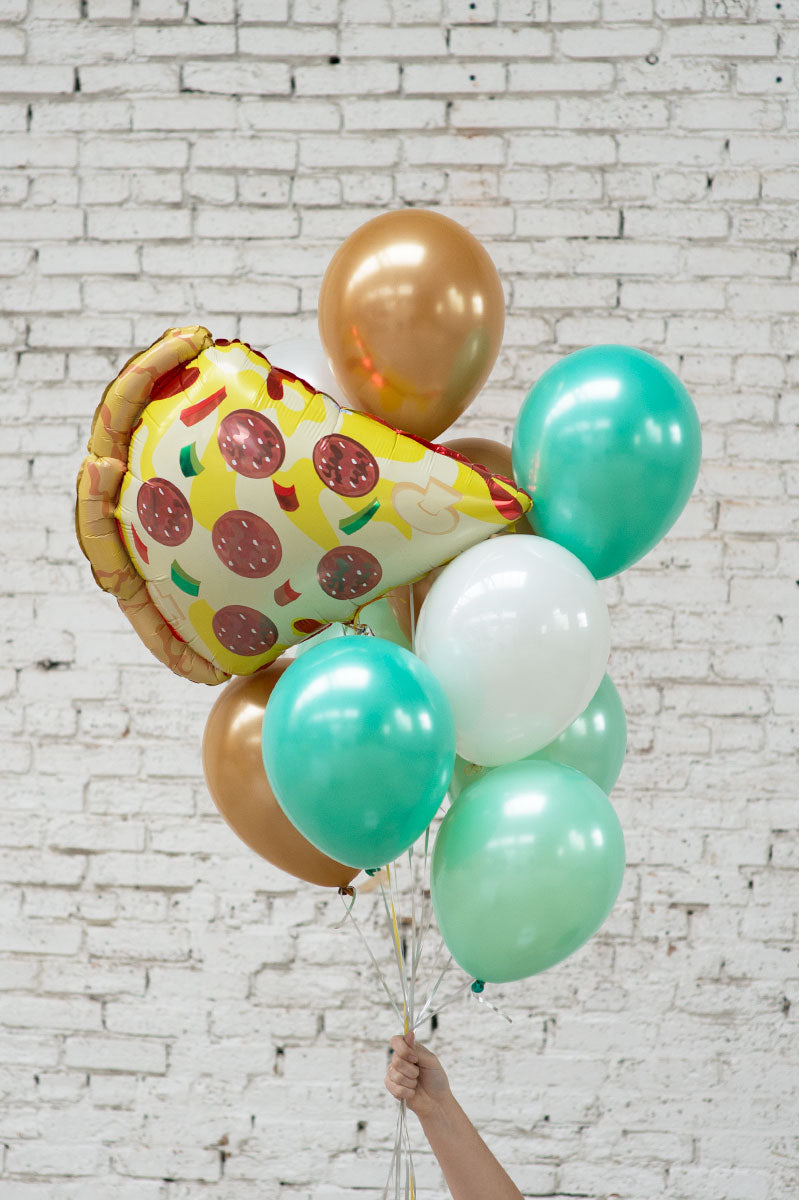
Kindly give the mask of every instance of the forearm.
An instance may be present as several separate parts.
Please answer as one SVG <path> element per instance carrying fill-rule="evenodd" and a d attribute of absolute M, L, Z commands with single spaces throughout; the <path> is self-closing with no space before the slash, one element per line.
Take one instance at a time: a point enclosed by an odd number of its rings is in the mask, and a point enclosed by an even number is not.
<path fill-rule="evenodd" d="M 522 1194 L 493 1155 L 455 1099 L 451 1095 L 433 1111 L 419 1118 L 428 1141 L 440 1165 L 453 1200 L 522 1200 Z"/>

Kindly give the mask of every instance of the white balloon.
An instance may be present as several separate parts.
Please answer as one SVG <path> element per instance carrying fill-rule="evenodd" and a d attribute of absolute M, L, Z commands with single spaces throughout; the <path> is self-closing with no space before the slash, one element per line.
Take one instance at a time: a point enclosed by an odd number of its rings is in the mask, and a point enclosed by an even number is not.
<path fill-rule="evenodd" d="M 438 679 L 452 705 L 456 726 L 458 755 L 467 760 L 492 767 L 517 760 L 552 742 L 586 708 L 604 676 L 610 648 L 609 615 L 599 586 L 582 562 L 560 545 L 540 537 L 499 537 L 470 548 L 448 565 L 433 585 L 421 609 L 416 634 L 416 652 Z"/>
<path fill-rule="evenodd" d="M 263 352 L 273 366 L 287 370 L 304 380 L 317 390 L 329 395 L 342 407 L 352 407 L 334 376 L 320 341 L 314 337 L 304 337 L 284 341 L 272 345 Z"/>

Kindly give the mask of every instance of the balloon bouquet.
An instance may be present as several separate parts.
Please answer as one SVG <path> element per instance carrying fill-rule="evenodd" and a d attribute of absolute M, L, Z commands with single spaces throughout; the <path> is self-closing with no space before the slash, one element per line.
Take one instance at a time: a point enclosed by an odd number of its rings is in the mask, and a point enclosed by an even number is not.
<path fill-rule="evenodd" d="M 103 395 L 78 481 L 77 534 L 100 586 L 112 593 L 149 648 L 178 674 L 209 684 L 233 677 L 210 713 L 202 748 L 207 785 L 222 815 L 249 846 L 279 868 L 313 883 L 337 888 L 406 1033 L 469 989 L 482 1001 L 485 983 L 518 980 L 548 969 L 579 948 L 604 923 L 620 890 L 624 868 L 623 832 L 609 799 L 626 751 L 626 722 L 618 693 L 605 673 L 610 644 L 608 612 L 597 582 L 639 561 L 672 526 L 694 487 L 700 459 L 700 424 L 689 396 L 674 374 L 647 353 L 621 346 L 597 346 L 568 355 L 542 375 L 521 406 L 511 448 L 476 437 L 432 444 L 464 410 L 485 382 L 500 347 L 505 311 L 500 279 L 486 251 L 466 230 L 440 214 L 410 209 L 376 217 L 343 242 L 325 274 L 319 301 L 319 336 L 258 350 L 238 341 L 216 341 L 200 326 L 170 331 L 127 365 Z M 391 987 L 352 909 L 359 890 L 380 890 L 398 971 L 398 990 Z M 449 956 L 420 1001 L 419 959 L 434 916 Z M 388 1184 L 415 1186 L 402 1105 Z M 439 1000 L 439 988 L 453 961 L 466 973 L 454 993 Z M 448 793 L 452 802 L 434 835 L 434 823 Z M 361 870 L 373 878 L 361 889 L 352 884 Z M 297 658 L 274 662 L 293 645 Z"/>

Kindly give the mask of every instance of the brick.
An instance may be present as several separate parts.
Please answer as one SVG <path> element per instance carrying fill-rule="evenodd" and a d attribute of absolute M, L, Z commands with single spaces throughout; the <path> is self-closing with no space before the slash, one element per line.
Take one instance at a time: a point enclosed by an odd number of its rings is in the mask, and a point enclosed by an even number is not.
<path fill-rule="evenodd" d="M 440 129 L 446 122 L 444 101 L 404 99 L 382 99 L 343 101 L 342 108 L 344 128 L 348 130 Z"/>
<path fill-rule="evenodd" d="M 503 64 L 478 62 L 471 63 L 442 62 L 437 64 L 432 72 L 429 64 L 408 64 L 404 66 L 402 81 L 405 94 L 422 93 L 427 95 L 443 93 L 448 96 L 458 94 L 498 93 L 505 91 L 506 70 Z"/>
<path fill-rule="evenodd" d="M 543 164 L 594 165 L 611 164 L 616 161 L 616 147 L 612 138 L 605 136 L 589 136 L 561 134 L 533 134 L 529 135 L 511 135 L 509 139 L 508 161 L 510 165 L 525 164 Z"/>
<path fill-rule="evenodd" d="M 657 29 L 644 29 L 626 28 L 622 30 L 596 27 L 592 29 L 577 29 L 565 30 L 558 35 L 560 52 L 568 58 L 586 59 L 631 58 L 643 57 L 657 50 L 662 36 Z"/>
<path fill-rule="evenodd" d="M 166 1049 L 163 1043 L 135 1039 L 90 1037 L 70 1037 L 65 1040 L 65 1065 L 89 1070 L 112 1071 L 127 1071 L 139 1074 L 163 1074 L 166 1068 Z"/>
<path fill-rule="evenodd" d="M 30 95 L 62 93 L 72 93 L 74 89 L 74 68 L 67 66 L 31 66 L 15 65 L 13 66 L 0 66 L 0 93 L 11 94 Z"/>
<path fill-rule="evenodd" d="M 773 57 L 776 53 L 776 32 L 772 29 L 756 26 L 736 26 L 730 22 L 724 24 L 714 23 L 704 25 L 686 25 L 669 29 L 664 33 L 662 53 L 664 58 L 671 57 L 708 55 L 712 57 L 731 57 L 738 58 Z"/>
<path fill-rule="evenodd" d="M 327 95 L 346 95 L 361 96 L 367 94 L 396 93 L 399 89 L 400 78 L 398 66 L 358 60 L 357 71 L 345 64 L 304 66 L 297 67 L 294 72 L 295 88 L 298 96 Z"/>
<path fill-rule="evenodd" d="M 615 99 L 595 99 L 588 100 L 567 98 L 559 104 L 558 124 L 564 128 L 589 129 L 622 129 L 629 128 L 637 130 L 665 128 L 669 123 L 669 109 L 662 100 L 648 98 L 632 103 L 627 98 Z"/>
<path fill-rule="evenodd" d="M 685 93 L 729 91 L 731 86 L 731 68 L 727 64 L 718 62 L 715 57 L 675 59 L 663 57 L 659 61 L 650 62 L 649 57 L 642 62 L 620 62 L 617 67 L 620 89 L 626 93 L 649 92 L 674 94 Z M 683 105 L 691 102 L 678 101 Z"/>
<path fill-rule="evenodd" d="M 483 27 L 458 27 L 452 29 L 449 44 L 450 53 L 456 56 L 480 58 L 486 57 L 507 60 L 518 58 L 525 60 L 532 58 L 547 58 L 552 46 L 552 35 L 543 30 L 530 27 L 514 29 Z"/>
<path fill-rule="evenodd" d="M 392 58 L 443 57 L 446 53 L 445 33 L 443 29 L 424 27 L 415 28 L 410 26 L 394 28 L 391 32 L 390 50 Z M 371 29 L 368 25 L 360 28 L 343 28 L 340 38 L 340 53 L 343 58 L 377 58 L 385 49 L 385 31 L 379 28 Z M 452 31 L 454 36 L 458 31 Z"/>
<path fill-rule="evenodd" d="M 450 122 L 456 128 L 507 128 L 550 127 L 556 123 L 555 101 L 538 99 L 532 100 L 498 99 L 490 97 L 482 100 L 457 100 L 453 102 L 450 113 Z"/>
<path fill-rule="evenodd" d="M 168 131 L 192 131 L 198 128 L 233 129 L 237 128 L 237 107 L 232 97 L 224 98 L 182 95 L 165 106 L 160 99 L 150 99 L 134 100 L 132 106 L 133 131 L 163 130 Z"/>
<path fill-rule="evenodd" d="M 285 94 L 290 91 L 291 81 L 289 66 L 233 60 L 228 63 L 215 61 L 212 66 L 204 62 L 184 64 L 182 68 L 182 86 L 187 91 L 217 93 L 223 95 L 254 95 Z M 247 35 L 246 44 L 248 52 L 253 53 L 252 41 L 256 31 L 250 30 Z M 156 123 L 152 126 L 159 129 L 164 127 Z"/>
<path fill-rule="evenodd" d="M 560 63 L 547 63 L 534 60 L 528 64 L 511 63 L 508 68 L 508 91 L 527 93 L 550 92 L 557 94 L 576 92 L 603 92 L 613 87 L 615 76 L 615 68 L 613 63 L 571 63 L 566 67 Z M 497 89 L 483 86 L 483 91 L 493 91 Z"/>
<path fill-rule="evenodd" d="M 216 58 L 234 55 L 236 51 L 236 34 L 232 25 L 206 24 L 182 25 L 178 27 L 166 25 L 152 26 L 139 25 L 134 32 L 133 48 L 135 53 L 145 58 L 165 57 L 171 60 L 183 56 Z"/>

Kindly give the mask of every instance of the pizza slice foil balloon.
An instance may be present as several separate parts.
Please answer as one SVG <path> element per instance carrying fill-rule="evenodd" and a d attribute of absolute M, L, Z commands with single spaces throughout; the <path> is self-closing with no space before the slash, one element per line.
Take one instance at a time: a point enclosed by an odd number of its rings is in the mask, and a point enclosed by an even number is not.
<path fill-rule="evenodd" d="M 112 592 L 146 644 L 172 670 L 198 682 L 217 683 L 231 675 L 249 675 L 333 621 L 351 621 L 359 609 L 397 585 L 409 582 L 518 520 L 531 506 L 530 497 L 510 480 L 473 465 L 457 454 L 398 431 L 376 418 L 349 410 L 240 341 L 214 341 L 204 328 L 169 329 L 158 342 L 130 361 L 106 391 L 94 421 L 87 456 L 78 477 L 77 532 L 100 587 Z"/>

